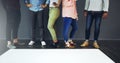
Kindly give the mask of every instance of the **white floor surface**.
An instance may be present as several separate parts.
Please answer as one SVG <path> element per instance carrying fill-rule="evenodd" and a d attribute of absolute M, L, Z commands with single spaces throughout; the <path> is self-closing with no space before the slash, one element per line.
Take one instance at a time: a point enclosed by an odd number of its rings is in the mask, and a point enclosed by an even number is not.
<path fill-rule="evenodd" d="M 101 51 L 98 49 L 11 49 L 7 51 L 7 52 L 0 56 L 0 63 L 116 63 L 113 61 Z"/>

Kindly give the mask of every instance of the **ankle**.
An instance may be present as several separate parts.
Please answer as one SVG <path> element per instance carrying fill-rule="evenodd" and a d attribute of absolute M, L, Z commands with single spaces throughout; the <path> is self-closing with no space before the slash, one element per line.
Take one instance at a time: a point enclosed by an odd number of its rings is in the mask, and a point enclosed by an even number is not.
<path fill-rule="evenodd" d="M 72 42 L 72 39 L 68 39 L 68 41 Z"/>
<path fill-rule="evenodd" d="M 68 41 L 64 40 L 64 44 L 65 43 Z"/>
<path fill-rule="evenodd" d="M 59 41 L 57 40 L 53 40 L 54 43 L 57 43 Z"/>
<path fill-rule="evenodd" d="M 87 40 L 86 38 L 85 42 L 89 42 L 88 38 Z"/>
<path fill-rule="evenodd" d="M 18 43 L 18 39 L 16 38 L 14 38 L 13 41 L 13 43 Z"/>

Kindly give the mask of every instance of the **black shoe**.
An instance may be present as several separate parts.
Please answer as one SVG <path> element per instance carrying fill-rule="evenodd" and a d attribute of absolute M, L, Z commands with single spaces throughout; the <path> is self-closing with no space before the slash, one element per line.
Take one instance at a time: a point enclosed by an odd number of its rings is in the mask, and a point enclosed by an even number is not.
<path fill-rule="evenodd" d="M 59 48 L 59 42 L 55 43 L 52 43 L 52 47 L 55 48 Z"/>

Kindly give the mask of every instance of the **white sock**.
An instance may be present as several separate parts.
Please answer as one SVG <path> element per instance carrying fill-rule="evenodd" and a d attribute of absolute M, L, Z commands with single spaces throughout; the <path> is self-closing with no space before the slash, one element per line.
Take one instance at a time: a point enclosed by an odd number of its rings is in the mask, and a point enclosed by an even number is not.
<path fill-rule="evenodd" d="M 68 41 L 72 41 L 72 39 L 68 39 Z"/>
<path fill-rule="evenodd" d="M 90 40 L 85 40 L 87 42 Z"/>

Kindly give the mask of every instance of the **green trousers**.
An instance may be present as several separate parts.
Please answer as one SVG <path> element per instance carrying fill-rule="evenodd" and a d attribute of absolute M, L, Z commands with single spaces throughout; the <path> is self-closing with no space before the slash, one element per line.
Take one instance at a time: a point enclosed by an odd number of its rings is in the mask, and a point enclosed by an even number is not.
<path fill-rule="evenodd" d="M 49 8 L 49 16 L 48 25 L 47 26 L 50 33 L 52 37 L 52 40 L 57 40 L 56 32 L 54 28 L 54 25 L 57 19 L 60 15 L 60 9 L 58 8 L 53 7 Z"/>

